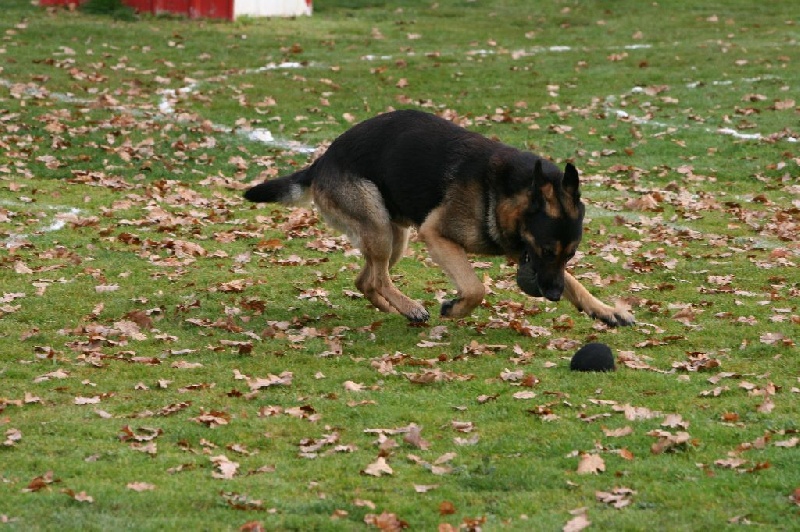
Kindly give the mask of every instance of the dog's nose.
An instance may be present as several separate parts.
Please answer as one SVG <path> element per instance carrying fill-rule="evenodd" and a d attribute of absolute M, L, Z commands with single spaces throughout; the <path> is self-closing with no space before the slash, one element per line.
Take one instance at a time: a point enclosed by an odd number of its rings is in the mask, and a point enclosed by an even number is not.
<path fill-rule="evenodd" d="M 562 290 L 557 288 L 552 288 L 543 291 L 544 297 L 550 301 L 556 302 L 560 300 L 562 294 Z"/>

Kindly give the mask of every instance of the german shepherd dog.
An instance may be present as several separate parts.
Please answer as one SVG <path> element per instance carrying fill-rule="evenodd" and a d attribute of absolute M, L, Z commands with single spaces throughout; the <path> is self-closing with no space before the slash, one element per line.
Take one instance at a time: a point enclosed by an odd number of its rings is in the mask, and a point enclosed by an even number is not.
<path fill-rule="evenodd" d="M 244 198 L 254 202 L 276 202 L 293 206 L 314 202 L 328 224 L 344 232 L 366 260 L 355 285 L 380 311 L 400 313 L 412 322 L 425 322 L 430 316 L 424 306 L 401 293 L 390 279 L 389 270 L 404 254 L 412 225 L 434 259 L 457 287 L 457 296 L 441 306 L 441 316 L 453 318 L 467 317 L 483 300 L 485 289 L 468 260 L 468 254 L 503 255 L 518 263 L 517 283 L 525 293 L 557 302 L 563 296 L 577 308 L 611 326 L 630 325 L 635 319 L 625 308 L 608 306 L 591 295 L 564 267 L 574 255 L 583 234 L 584 206 L 580 199 L 578 171 L 569 163 L 564 172 L 547 160 L 468 131 L 435 115 L 413 110 L 401 110 L 382 114 L 356 125 L 338 137 L 313 164 L 293 174 L 259 184 L 245 191 Z"/>

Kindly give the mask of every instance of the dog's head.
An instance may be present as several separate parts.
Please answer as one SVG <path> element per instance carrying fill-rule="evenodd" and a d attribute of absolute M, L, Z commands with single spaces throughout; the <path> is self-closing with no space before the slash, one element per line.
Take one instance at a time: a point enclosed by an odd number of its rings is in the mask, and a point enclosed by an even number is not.
<path fill-rule="evenodd" d="M 579 176 L 576 168 L 568 163 L 563 174 L 551 164 L 544 168 L 541 160 L 536 160 L 529 204 L 523 215 L 520 232 L 524 245 L 524 249 L 518 266 L 517 283 L 523 291 L 531 295 L 557 301 L 561 298 L 564 288 L 564 274 L 566 263 L 574 256 L 583 233 L 584 206 L 580 199 Z"/>

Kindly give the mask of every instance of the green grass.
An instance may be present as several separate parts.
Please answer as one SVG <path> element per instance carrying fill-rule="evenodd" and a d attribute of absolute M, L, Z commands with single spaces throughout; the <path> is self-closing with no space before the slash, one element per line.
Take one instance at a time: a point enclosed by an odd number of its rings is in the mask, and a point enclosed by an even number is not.
<path fill-rule="evenodd" d="M 746 521 L 768 529 L 794 529 L 800 510 L 790 497 L 800 485 L 798 377 L 798 201 L 798 27 L 781 2 L 537 2 L 320 2 L 311 18 L 226 22 L 143 16 L 134 21 L 33 7 L 26 0 L 6 0 L 0 17 L 0 280 L 0 445 L 0 503 L 0 521 L 13 530 L 229 530 L 254 521 L 271 530 L 363 529 L 366 514 L 392 513 L 418 531 L 485 518 L 484 530 L 558 530 L 582 507 L 596 529 L 724 529 Z M 493 291 L 469 319 L 411 327 L 400 316 L 382 315 L 351 293 L 359 259 L 342 253 L 343 240 L 319 241 L 333 236 L 315 216 L 243 203 L 241 189 L 305 163 L 309 156 L 286 146 L 315 147 L 336 137 L 352 123 L 389 109 L 405 106 L 456 116 L 474 130 L 580 168 L 589 220 L 574 271 L 602 300 L 624 299 L 634 307 L 637 326 L 607 330 L 568 306 L 527 298 L 513 287 L 513 270 L 500 259 L 479 258 Z M 395 271 L 397 285 L 438 316 L 438 302 L 452 288 L 418 242 Z M 575 346 L 590 341 L 606 342 L 622 357 L 640 359 L 650 370 L 621 366 L 614 374 L 572 374 L 568 362 Z M 417 423 L 429 445 L 423 450 L 392 434 L 397 446 L 383 451 L 394 474 L 376 478 L 362 473 L 381 453 L 374 430 L 405 427 Z M 663 454 L 652 453 L 653 430 L 687 431 L 692 440 Z M 263 378 L 292 371 L 292 384 L 252 391 L 237 374 Z M 594 495 L 616 487 L 635 489 L 630 506 L 615 510 Z M 463 378 L 421 386 L 402 375 L 432 368 Z M 125 426 L 141 436 L 160 428 L 154 453 L 141 452 L 125 439 Z M 578 475 L 579 454 L 589 452 L 604 458 L 604 473 Z M 301 442 L 336 433 L 337 443 L 320 447 L 317 458 L 300 456 Z M 240 464 L 232 479 L 216 479 L 212 458 L 222 455 Z M 541 380 L 531 389 L 502 380 L 505 370 L 520 370 Z M 690 357 L 706 356 L 721 365 L 698 373 L 682 370 Z M 279 142 L 267 144 L 247 140 L 247 128 L 266 128 Z M 31 493 L 22 490 L 49 470 L 57 481 Z M 212 411 L 229 422 L 213 429 L 194 419 Z M 550 335 L 526 336 L 509 325 L 527 321 Z M 623 405 L 646 408 L 651 418 L 626 420 Z M 394 354 L 396 374 L 380 374 L 377 362 Z M 429 465 L 447 453 L 455 453 L 440 476 Z M 662 427 L 667 414 L 680 414 L 685 427 Z M 616 438 L 603 432 L 628 426 L 632 433 Z M 453 421 L 472 422 L 472 432 L 455 431 Z M 734 470 L 720 465 L 731 457 L 744 460 Z M 456 513 L 439 514 L 442 502 L 451 502 Z M 154 488 L 140 492 L 127 488 L 138 481 Z M 346 390 L 347 380 L 366 386 L 361 392 Z M 231 500 L 246 501 L 254 510 L 235 509 Z M 723 127 L 761 140 L 719 133 Z M 93 497 L 81 503 L 63 490 Z M 536 392 L 530 400 L 513 397 L 519 391 Z M 60 370 L 67 378 L 39 379 Z M 97 404 L 74 404 L 96 396 Z"/>

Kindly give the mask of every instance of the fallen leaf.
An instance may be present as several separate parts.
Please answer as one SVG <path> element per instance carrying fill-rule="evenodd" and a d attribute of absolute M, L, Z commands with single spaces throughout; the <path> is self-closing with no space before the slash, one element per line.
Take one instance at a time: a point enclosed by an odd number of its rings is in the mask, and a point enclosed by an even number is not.
<path fill-rule="evenodd" d="M 22 433 L 20 430 L 13 428 L 6 430 L 5 436 L 6 438 L 2 445 L 9 447 L 16 445 L 22 438 Z"/>
<path fill-rule="evenodd" d="M 364 507 L 369 508 L 374 510 L 376 507 L 375 503 L 370 500 L 362 499 L 355 499 L 353 502 L 354 505 L 358 507 Z"/>
<path fill-rule="evenodd" d="M 520 391 L 522 392 L 517 392 L 512 395 L 513 399 L 526 400 L 535 398 L 537 394 L 535 392 L 531 391 Z"/>
<path fill-rule="evenodd" d="M 379 456 L 376 461 L 368 465 L 361 473 L 367 475 L 371 476 L 380 477 L 384 475 L 392 475 L 394 471 L 388 464 L 384 457 Z"/>
<path fill-rule="evenodd" d="M 451 515 L 456 513 L 456 509 L 453 503 L 449 501 L 442 501 L 439 506 L 439 515 Z"/>
<path fill-rule="evenodd" d="M 421 427 L 413 423 L 408 426 L 408 432 L 403 436 L 403 441 L 417 448 L 422 450 L 426 450 L 430 447 L 430 443 L 421 437 Z"/>
<path fill-rule="evenodd" d="M 586 508 L 582 508 L 569 512 L 576 516 L 567 522 L 562 529 L 563 532 L 578 532 L 585 529 L 591 525 L 591 521 L 589 521 L 586 512 Z"/>
<path fill-rule="evenodd" d="M 262 522 L 256 521 L 251 521 L 244 524 L 239 527 L 239 532 L 266 532 L 266 529 Z"/>
<path fill-rule="evenodd" d="M 381 515 L 371 514 L 364 515 L 364 523 L 385 532 L 395 532 L 409 527 L 408 523 L 403 520 L 398 518 L 395 514 L 384 511 Z"/>
<path fill-rule="evenodd" d="M 60 479 L 56 479 L 52 470 L 40 476 L 33 478 L 29 483 L 27 487 L 22 490 L 24 492 L 37 492 L 45 488 L 51 484 L 55 483 L 60 482 Z"/>
<path fill-rule="evenodd" d="M 799 487 L 794 490 L 794 491 L 790 496 L 789 498 L 791 502 L 792 502 L 796 505 L 800 506 L 800 487 Z"/>
<path fill-rule="evenodd" d="M 680 428 L 687 429 L 689 426 L 689 422 L 683 420 L 681 414 L 668 414 L 665 418 L 661 425 L 661 426 L 671 428 Z"/>
<path fill-rule="evenodd" d="M 581 453 L 577 471 L 578 474 L 597 474 L 605 471 L 605 462 L 599 455 L 590 453 Z"/>
<path fill-rule="evenodd" d="M 238 510 L 264 510 L 264 505 L 260 499 L 255 499 L 247 495 L 233 492 L 227 492 L 221 491 L 220 495 L 227 504 L 232 508 Z"/>
<path fill-rule="evenodd" d="M 595 492 L 596 499 L 600 502 L 613 506 L 615 508 L 620 509 L 630 505 L 632 501 L 632 497 L 636 492 L 628 488 L 622 487 L 615 487 L 610 492 L 598 491 Z"/>
<path fill-rule="evenodd" d="M 615 429 L 609 429 L 602 427 L 603 432 L 606 437 L 621 437 L 629 435 L 633 433 L 633 429 L 629 425 L 621 428 Z"/>
<path fill-rule="evenodd" d="M 126 485 L 128 489 L 139 492 L 154 490 L 155 489 L 155 485 L 143 482 L 131 482 Z"/>
<path fill-rule="evenodd" d="M 191 418 L 188 420 L 203 424 L 212 429 L 218 426 L 227 425 L 230 420 L 230 414 L 223 412 L 213 410 L 208 412 L 201 410 L 201 414 L 195 418 Z"/>
<path fill-rule="evenodd" d="M 680 431 L 674 434 L 668 431 L 658 430 L 654 430 L 647 433 L 647 435 L 658 438 L 657 442 L 651 446 L 651 452 L 654 454 L 660 454 L 669 451 L 686 448 L 687 444 L 691 443 L 691 437 L 689 433 L 684 431 Z"/>
<path fill-rule="evenodd" d="M 464 421 L 455 421 L 455 420 L 451 422 L 451 427 L 458 432 L 467 433 L 471 432 L 476 428 L 472 422 Z"/>
<path fill-rule="evenodd" d="M 775 407 L 775 403 L 773 402 L 771 398 L 767 397 L 762 404 L 757 407 L 757 412 L 767 414 L 771 413 Z"/>
<path fill-rule="evenodd" d="M 89 503 L 90 504 L 94 502 L 93 497 L 87 494 L 83 491 L 77 493 L 70 489 L 63 489 L 61 492 L 66 494 L 70 497 L 76 501 L 81 502 Z"/>
<path fill-rule="evenodd" d="M 348 380 L 344 384 L 345 390 L 353 392 L 360 392 L 366 390 L 366 385 L 357 383 Z"/>
<path fill-rule="evenodd" d="M 78 405 L 97 404 L 101 402 L 101 398 L 98 396 L 91 397 L 74 397 L 74 405 Z"/>
<path fill-rule="evenodd" d="M 224 455 L 220 455 L 209 458 L 216 470 L 211 473 L 212 477 L 218 479 L 224 479 L 226 480 L 234 478 L 239 467 L 239 463 L 231 461 Z"/>

